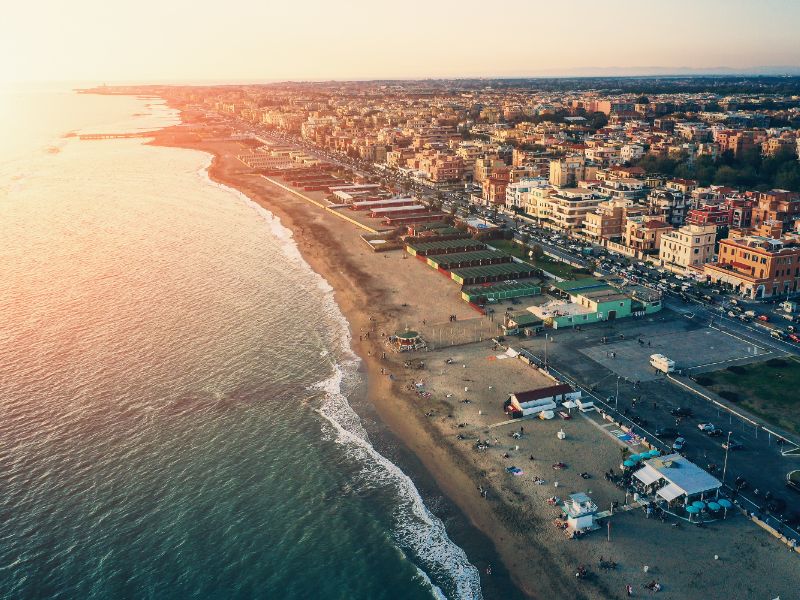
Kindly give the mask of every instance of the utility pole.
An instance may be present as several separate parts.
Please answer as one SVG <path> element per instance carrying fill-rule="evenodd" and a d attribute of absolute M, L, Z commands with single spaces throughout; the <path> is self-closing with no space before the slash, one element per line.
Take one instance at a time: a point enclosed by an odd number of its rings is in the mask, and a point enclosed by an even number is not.
<path fill-rule="evenodd" d="M 727 467 L 728 457 L 730 446 L 731 436 L 732 432 L 730 430 L 727 437 L 726 448 L 722 477 L 722 483 L 725 483 Z"/>
<path fill-rule="evenodd" d="M 547 367 L 548 363 L 547 354 L 548 338 L 549 334 L 547 332 L 545 335 L 545 344 L 544 361 L 545 371 L 547 371 Z"/>
<path fill-rule="evenodd" d="M 618 409 L 619 388 L 619 384 L 620 378 L 621 377 L 617 376 L 616 383 L 615 405 L 615 411 L 619 410 Z"/>

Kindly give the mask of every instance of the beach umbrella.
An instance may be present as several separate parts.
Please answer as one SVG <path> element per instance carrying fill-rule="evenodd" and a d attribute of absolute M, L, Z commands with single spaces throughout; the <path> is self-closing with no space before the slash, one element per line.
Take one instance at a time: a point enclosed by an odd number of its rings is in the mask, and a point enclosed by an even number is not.
<path fill-rule="evenodd" d="M 724 513 L 723 517 L 726 518 L 727 516 L 727 510 L 733 506 L 733 505 L 729 500 L 725 498 L 720 498 L 717 503 L 724 509 Z"/>
<path fill-rule="evenodd" d="M 628 460 L 632 461 L 635 463 L 639 461 L 640 460 L 640 456 L 638 454 L 634 454 L 630 456 Z"/>
<path fill-rule="evenodd" d="M 718 503 L 713 501 L 708 503 L 708 509 L 714 512 L 720 511 L 721 507 L 722 506 Z"/>
<path fill-rule="evenodd" d="M 648 454 L 651 457 L 655 457 L 660 456 L 661 452 L 657 449 L 653 449 L 649 451 Z"/>
<path fill-rule="evenodd" d="M 631 468 L 635 466 L 635 461 L 628 459 L 623 462 L 623 466 L 629 468 Z"/>
<path fill-rule="evenodd" d="M 698 508 L 696 509 L 701 510 L 706 507 L 706 503 L 703 501 L 699 500 L 692 502 L 692 506 Z"/>

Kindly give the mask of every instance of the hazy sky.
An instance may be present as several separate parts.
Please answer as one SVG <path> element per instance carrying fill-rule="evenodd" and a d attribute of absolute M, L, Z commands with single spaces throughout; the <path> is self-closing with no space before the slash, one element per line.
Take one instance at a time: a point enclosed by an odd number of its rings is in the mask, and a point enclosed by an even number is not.
<path fill-rule="evenodd" d="M 584 67 L 731 67 L 742 69 L 766 65 L 800 66 L 800 0 L 547 0 L 405 0 L 281 0 L 10 0 L 4 2 L 0 22 L 0 81 L 88 81 L 241 80 L 455 76 L 515 76 L 569 73 Z"/>

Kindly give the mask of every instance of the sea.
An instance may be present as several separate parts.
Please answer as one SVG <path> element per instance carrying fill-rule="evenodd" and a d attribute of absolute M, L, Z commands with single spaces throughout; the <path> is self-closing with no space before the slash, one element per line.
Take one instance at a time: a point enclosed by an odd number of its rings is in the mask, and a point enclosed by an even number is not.
<path fill-rule="evenodd" d="M 0 599 L 239 599 L 481 599 L 480 571 L 451 537 L 444 521 L 460 521 L 435 490 L 424 495 L 399 463 L 415 464 L 373 417 L 360 417 L 352 406 L 366 394 L 358 358 L 351 352 L 348 326 L 333 299 L 332 288 L 304 262 L 289 232 L 276 217 L 238 192 L 208 180 L 209 155 L 202 152 L 151 146 L 141 139 L 82 141 L 73 134 L 146 131 L 179 122 L 178 114 L 158 98 L 78 94 L 66 85 L 0 87 Z M 463 525 L 460 538 L 476 541 Z"/>

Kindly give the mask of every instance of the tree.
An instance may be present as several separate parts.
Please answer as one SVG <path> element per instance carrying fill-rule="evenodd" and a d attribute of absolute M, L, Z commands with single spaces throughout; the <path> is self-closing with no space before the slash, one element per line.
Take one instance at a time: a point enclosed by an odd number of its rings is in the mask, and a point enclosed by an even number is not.
<path fill-rule="evenodd" d="M 537 260 L 541 259 L 544 255 L 544 251 L 541 245 L 536 244 L 531 247 L 530 254 L 533 259 Z"/>

